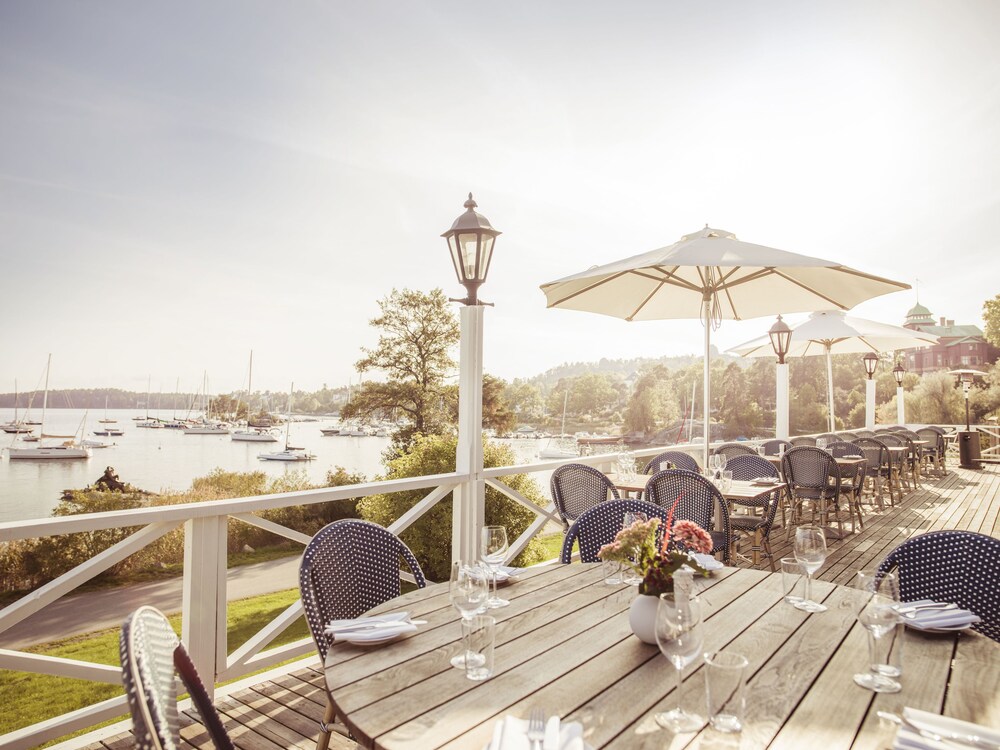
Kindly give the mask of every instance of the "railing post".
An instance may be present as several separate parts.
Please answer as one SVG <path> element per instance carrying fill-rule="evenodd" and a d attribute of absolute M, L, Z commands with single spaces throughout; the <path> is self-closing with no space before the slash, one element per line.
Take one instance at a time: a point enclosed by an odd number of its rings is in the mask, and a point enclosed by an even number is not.
<path fill-rule="evenodd" d="M 904 390 L 901 385 L 897 387 L 897 423 L 900 425 L 905 425 L 905 411 Z"/>
<path fill-rule="evenodd" d="M 865 405 L 866 403 L 865 414 L 865 430 L 872 430 L 875 425 L 875 398 L 876 394 L 875 387 L 875 381 L 870 378 L 865 381 L 866 390 Z"/>
<path fill-rule="evenodd" d="M 783 440 L 789 440 L 789 364 L 777 364 L 776 375 L 776 423 L 775 438 Z"/>
<path fill-rule="evenodd" d="M 226 609 L 227 537 L 227 516 L 213 516 L 188 520 L 185 524 L 182 637 L 190 656 L 210 695 L 214 695 L 215 677 L 226 668 L 227 648 Z"/>
<path fill-rule="evenodd" d="M 478 556 L 478 532 L 485 522 L 485 482 L 483 474 L 482 417 L 483 343 L 483 305 L 466 305 L 460 309 L 460 360 L 458 440 L 456 458 L 456 471 L 470 476 L 453 492 L 452 560 L 475 560 Z"/>

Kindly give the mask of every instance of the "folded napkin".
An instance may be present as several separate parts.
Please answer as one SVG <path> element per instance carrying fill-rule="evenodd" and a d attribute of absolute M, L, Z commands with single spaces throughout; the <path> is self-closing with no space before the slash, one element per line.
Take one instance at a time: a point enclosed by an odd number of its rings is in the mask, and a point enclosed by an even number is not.
<path fill-rule="evenodd" d="M 543 741 L 543 750 L 586 750 L 589 746 L 583 741 L 583 725 L 577 722 L 561 723 L 558 715 L 548 718 L 545 727 L 545 735 Z M 533 750 L 527 737 L 528 721 L 509 716 L 496 722 L 491 742 L 484 750 Z"/>
<path fill-rule="evenodd" d="M 969 610 L 959 609 L 940 610 L 936 609 L 918 609 L 904 617 L 904 622 L 909 626 L 920 630 L 925 629 L 950 628 L 967 627 L 982 620 Z"/>
<path fill-rule="evenodd" d="M 408 612 L 399 612 L 351 619 L 333 621 L 327 625 L 324 632 L 332 636 L 335 642 L 343 641 L 360 642 L 386 640 L 397 635 L 417 631 L 417 626 L 410 621 Z"/>
<path fill-rule="evenodd" d="M 710 554 L 698 553 L 689 551 L 688 556 L 694 560 L 699 565 L 706 570 L 711 571 L 722 569 L 724 567 L 723 563 Z"/>
<path fill-rule="evenodd" d="M 516 576 L 521 572 L 521 568 L 510 566 L 500 566 L 497 571 L 497 581 L 504 581 Z"/>
<path fill-rule="evenodd" d="M 916 728 L 905 725 L 899 726 L 893 747 L 902 750 L 955 750 L 962 745 L 962 737 L 976 736 L 986 743 L 992 743 L 1000 747 L 1000 731 L 976 724 L 912 708 L 906 706 L 903 710 L 903 717 Z M 948 742 L 940 741 L 921 735 L 917 729 L 921 729 L 945 737 L 956 737 Z M 970 748 L 975 746 L 968 742 Z"/>

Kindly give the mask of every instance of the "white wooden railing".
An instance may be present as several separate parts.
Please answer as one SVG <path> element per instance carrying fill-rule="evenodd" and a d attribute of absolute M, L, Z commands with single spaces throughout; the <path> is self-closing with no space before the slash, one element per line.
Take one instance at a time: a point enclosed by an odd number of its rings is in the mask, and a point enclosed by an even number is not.
<path fill-rule="evenodd" d="M 306 546 L 311 537 L 255 515 L 260 511 L 345 500 L 401 491 L 427 490 L 427 494 L 389 528 L 398 535 L 451 492 L 471 480 L 471 474 L 455 472 L 442 474 L 264 496 L 0 523 L 0 543 L 99 530 L 141 527 L 138 531 L 71 570 L 0 610 L 0 669 L 74 678 L 120 685 L 120 668 L 3 648 L 3 633 L 179 526 L 184 526 L 182 637 L 199 672 L 211 690 L 215 683 L 229 681 L 315 651 L 310 638 L 270 648 L 270 644 L 303 613 L 301 601 L 293 604 L 229 654 L 226 624 L 227 527 L 230 517 Z M 516 557 L 549 521 L 560 522 L 552 503 L 542 508 L 503 482 L 504 477 L 519 474 L 546 474 L 566 462 L 579 462 L 608 470 L 616 455 L 600 455 L 483 470 L 479 479 L 538 516 L 510 546 L 509 559 Z M 21 750 L 128 713 L 124 694 L 0 736 L 0 747 Z M 634 451 L 637 457 L 652 457 L 666 448 L 662 447 Z M 697 455 L 702 446 L 671 446 Z M 465 540 L 474 549 L 476 540 Z M 547 480 L 542 486 L 547 495 Z"/>

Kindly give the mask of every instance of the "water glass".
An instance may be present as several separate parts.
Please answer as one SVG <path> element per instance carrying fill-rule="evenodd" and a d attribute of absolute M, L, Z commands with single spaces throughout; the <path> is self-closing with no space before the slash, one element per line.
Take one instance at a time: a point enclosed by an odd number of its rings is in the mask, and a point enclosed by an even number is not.
<path fill-rule="evenodd" d="M 795 606 L 803 600 L 803 591 L 805 571 L 801 564 L 794 558 L 787 557 L 780 559 L 782 591 L 784 601 Z"/>
<path fill-rule="evenodd" d="M 488 593 L 487 580 L 487 572 L 467 562 L 455 561 L 452 565 L 449 587 L 450 602 L 460 613 L 463 626 L 462 652 L 451 659 L 452 666 L 459 669 L 464 669 L 470 656 L 467 645 L 466 632 L 466 622 L 475 616 L 485 611 Z"/>
<path fill-rule="evenodd" d="M 482 681 L 492 676 L 494 671 L 494 658 L 496 621 L 494 617 L 487 615 L 477 615 L 471 619 L 467 621 L 468 657 L 465 664 L 467 678 L 474 681 Z"/>
<path fill-rule="evenodd" d="M 827 607 L 820 603 L 812 601 L 811 594 L 811 580 L 813 573 L 819 570 L 826 558 L 827 552 L 825 536 L 822 528 L 816 525 L 807 524 L 799 526 L 795 531 L 794 548 L 794 557 L 802 565 L 806 572 L 805 592 L 803 600 L 794 605 L 799 609 L 812 613 L 826 611 Z"/>
<path fill-rule="evenodd" d="M 758 444 L 756 447 L 757 454 L 762 457 L 766 456 L 765 455 L 765 448 L 763 444 Z"/>
<path fill-rule="evenodd" d="M 822 450 L 826 448 L 828 440 L 824 438 L 818 438 L 816 441 L 816 447 Z"/>
<path fill-rule="evenodd" d="M 864 596 L 864 602 L 857 616 L 859 623 L 868 631 L 869 655 L 869 672 L 854 675 L 855 683 L 872 691 L 893 693 L 901 691 L 901 684 L 892 677 L 899 675 L 902 671 L 897 648 L 897 664 L 890 664 L 891 642 L 900 627 L 901 618 L 898 612 L 899 600 L 898 580 L 894 574 L 870 570 L 860 570 L 855 577 L 854 586 Z"/>
<path fill-rule="evenodd" d="M 674 667 L 676 672 L 675 707 L 671 710 L 655 714 L 654 718 L 659 725 L 676 733 L 698 731 L 705 723 L 701 716 L 683 710 L 681 700 L 682 670 L 701 655 L 703 640 L 701 606 L 698 600 L 672 594 L 662 594 L 659 599 L 656 617 L 655 637 L 660 651 Z"/>
<path fill-rule="evenodd" d="M 619 585 L 623 583 L 623 567 L 621 563 L 617 561 L 607 560 L 602 562 L 602 570 L 604 583 L 608 585 Z"/>
<path fill-rule="evenodd" d="M 725 470 L 721 472 L 722 476 L 721 481 L 719 486 L 720 492 L 724 494 L 731 490 L 733 479 L 733 472 L 730 470 Z"/>
<path fill-rule="evenodd" d="M 729 733 L 742 731 L 745 702 L 745 690 L 748 667 L 748 660 L 740 654 L 719 651 L 705 655 L 705 683 L 708 719 L 712 728 L 718 731 Z"/>

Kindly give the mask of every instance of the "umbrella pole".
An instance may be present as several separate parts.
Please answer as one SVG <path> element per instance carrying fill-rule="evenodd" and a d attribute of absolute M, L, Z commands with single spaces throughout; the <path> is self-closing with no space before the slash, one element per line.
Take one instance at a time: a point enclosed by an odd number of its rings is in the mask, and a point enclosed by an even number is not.
<path fill-rule="evenodd" d="M 711 321 L 711 298 L 704 300 L 704 315 L 703 320 L 705 328 L 704 347 L 704 376 L 703 401 L 704 440 L 702 468 L 708 468 L 708 462 L 710 438 L 710 343 Z"/>
<path fill-rule="evenodd" d="M 831 433 L 835 431 L 834 403 L 834 393 L 832 375 L 832 360 L 831 347 L 827 343 L 826 349 L 828 388 L 829 420 L 829 430 Z"/>

